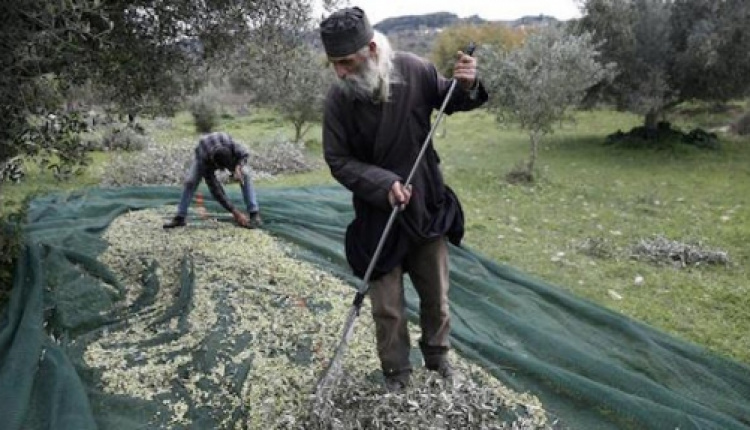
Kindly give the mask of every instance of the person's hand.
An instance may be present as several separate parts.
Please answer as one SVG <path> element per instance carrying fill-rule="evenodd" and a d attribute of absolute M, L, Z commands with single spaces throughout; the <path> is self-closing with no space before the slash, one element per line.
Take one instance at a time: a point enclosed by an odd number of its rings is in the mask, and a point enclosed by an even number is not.
<path fill-rule="evenodd" d="M 453 76 L 458 82 L 464 90 L 470 90 L 474 85 L 476 78 L 476 59 L 462 51 L 457 51 L 457 60 L 454 66 Z"/>
<path fill-rule="evenodd" d="M 232 214 L 234 218 L 237 223 L 238 224 L 243 227 L 247 227 L 249 224 L 249 220 L 248 216 L 244 214 L 244 213 L 237 209 L 235 209 L 232 213 Z"/>
<path fill-rule="evenodd" d="M 244 180 L 242 172 L 242 165 L 238 164 L 235 168 L 233 173 L 236 180 L 240 182 L 241 185 L 244 185 Z"/>
<path fill-rule="evenodd" d="M 396 180 L 392 185 L 388 195 L 389 204 L 392 206 L 399 206 L 399 210 L 404 210 L 406 206 L 409 202 L 411 197 L 412 191 L 411 184 L 405 187 L 402 182 Z"/>

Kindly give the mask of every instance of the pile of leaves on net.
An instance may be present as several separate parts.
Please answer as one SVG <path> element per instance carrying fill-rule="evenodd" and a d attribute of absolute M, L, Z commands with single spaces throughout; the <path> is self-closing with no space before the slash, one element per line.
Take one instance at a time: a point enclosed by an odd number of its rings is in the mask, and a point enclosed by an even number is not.
<path fill-rule="evenodd" d="M 678 267 L 697 266 L 702 264 L 721 265 L 726 265 L 730 263 L 729 254 L 725 251 L 714 249 L 704 247 L 701 243 L 684 243 L 672 240 L 660 235 L 647 239 L 643 239 L 633 246 L 631 250 L 631 256 L 636 259 L 643 260 L 658 264 L 669 264 Z"/>
<path fill-rule="evenodd" d="M 518 404 L 519 395 L 499 387 L 488 379 L 486 374 L 477 371 L 475 375 L 463 374 L 472 371 L 468 368 L 461 368 L 462 374 L 449 381 L 432 372 L 419 368 L 413 374 L 410 386 L 400 392 L 386 393 L 380 385 L 373 383 L 373 378 L 358 379 L 346 375 L 340 379 L 331 396 L 324 402 L 316 402 L 304 427 L 312 429 L 382 429 L 405 428 L 478 429 L 537 429 L 550 428 L 547 417 L 542 408 L 529 395 L 524 406 Z"/>
<path fill-rule="evenodd" d="M 102 185 L 107 186 L 178 185 L 182 184 L 193 160 L 197 142 L 192 140 L 183 140 L 169 144 L 157 144 L 150 142 L 140 151 L 133 153 L 116 153 L 102 172 Z M 279 136 L 269 141 L 263 142 L 255 148 L 250 148 L 249 164 L 252 169 L 253 179 L 270 178 L 283 173 L 297 173 L 306 172 L 317 168 L 317 163 L 307 157 L 303 146 L 286 140 Z M 219 174 L 219 179 L 225 183 L 232 180 L 230 174 Z"/>
<path fill-rule="evenodd" d="M 409 389 L 394 395 L 384 390 L 375 349 L 375 334 L 367 300 L 341 365 L 346 373 L 322 403 L 312 392 L 338 345 L 354 289 L 331 274 L 294 257 L 302 251 L 259 230 L 240 229 L 219 214 L 208 214 L 208 218 L 191 217 L 187 227 L 165 232 L 160 226 L 174 208 L 132 212 L 118 217 L 103 234 L 108 246 L 98 259 L 121 280 L 122 299 L 109 314 L 123 323 L 109 326 L 96 338 L 85 341 L 84 362 L 99 375 L 93 383 L 107 393 L 144 400 L 155 406 L 148 418 L 150 428 L 265 428 L 283 429 L 340 428 L 494 428 L 543 429 L 551 426 L 540 401 L 534 395 L 512 391 L 486 371 L 451 352 L 450 357 L 461 377 L 451 384 L 417 366 Z M 416 325 L 410 327 L 413 340 L 420 336 Z M 186 267 L 191 269 L 191 276 L 185 277 Z"/>

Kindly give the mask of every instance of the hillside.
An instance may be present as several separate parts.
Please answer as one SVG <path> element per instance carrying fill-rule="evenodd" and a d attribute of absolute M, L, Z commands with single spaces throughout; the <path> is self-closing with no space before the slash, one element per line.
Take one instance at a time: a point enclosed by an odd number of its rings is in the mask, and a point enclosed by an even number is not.
<path fill-rule="evenodd" d="M 456 25 L 466 24 L 471 25 L 479 25 L 489 23 L 495 23 L 507 25 L 513 28 L 522 27 L 533 27 L 558 22 L 556 18 L 544 15 L 526 16 L 511 21 L 494 21 L 486 20 L 476 15 L 464 18 L 449 12 L 438 12 L 424 15 L 407 15 L 389 18 L 385 19 L 374 24 L 374 28 L 387 36 L 395 49 L 413 52 L 421 56 L 428 57 L 431 51 L 433 43 L 438 34 L 445 28 Z M 316 49 L 324 50 L 317 31 L 311 31 L 304 39 Z"/>
<path fill-rule="evenodd" d="M 439 12 L 431 14 L 415 15 L 410 15 L 388 18 L 373 25 L 376 29 L 386 35 L 393 44 L 396 49 L 414 52 L 425 57 L 431 52 L 433 42 L 439 33 L 445 28 L 457 25 L 479 25 L 487 23 L 495 23 L 507 25 L 514 28 L 523 26 L 528 27 L 538 26 L 558 22 L 556 18 L 544 15 L 532 16 L 526 16 L 510 21 L 488 21 L 476 15 L 464 18 L 449 12 Z"/>
<path fill-rule="evenodd" d="M 381 21 L 374 25 L 375 28 L 385 34 L 408 31 L 435 30 L 458 24 L 480 24 L 489 22 L 475 15 L 468 18 L 460 18 L 455 14 L 447 12 L 439 12 L 435 13 L 422 15 L 408 15 L 390 18 Z"/>

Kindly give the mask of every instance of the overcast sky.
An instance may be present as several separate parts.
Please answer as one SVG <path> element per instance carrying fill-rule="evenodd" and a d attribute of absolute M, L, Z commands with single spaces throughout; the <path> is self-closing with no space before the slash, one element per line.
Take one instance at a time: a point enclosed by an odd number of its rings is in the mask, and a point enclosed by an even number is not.
<path fill-rule="evenodd" d="M 562 20 L 580 17 L 580 12 L 575 0 L 350 0 L 350 6 L 358 6 L 364 10 L 373 24 L 386 18 L 405 15 L 418 15 L 437 12 L 451 12 L 463 18 L 476 14 L 487 20 L 510 20 L 517 19 L 523 16 L 544 14 Z"/>

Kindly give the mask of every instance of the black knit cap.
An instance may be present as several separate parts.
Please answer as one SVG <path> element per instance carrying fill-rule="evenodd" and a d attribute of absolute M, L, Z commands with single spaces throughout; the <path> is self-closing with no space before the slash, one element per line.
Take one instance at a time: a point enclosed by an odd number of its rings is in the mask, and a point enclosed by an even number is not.
<path fill-rule="evenodd" d="M 368 44 L 373 39 L 374 31 L 364 11 L 358 7 L 352 7 L 339 10 L 333 13 L 320 23 L 320 29 L 321 38 L 327 55 L 333 58 L 344 57 L 355 53 Z"/>

